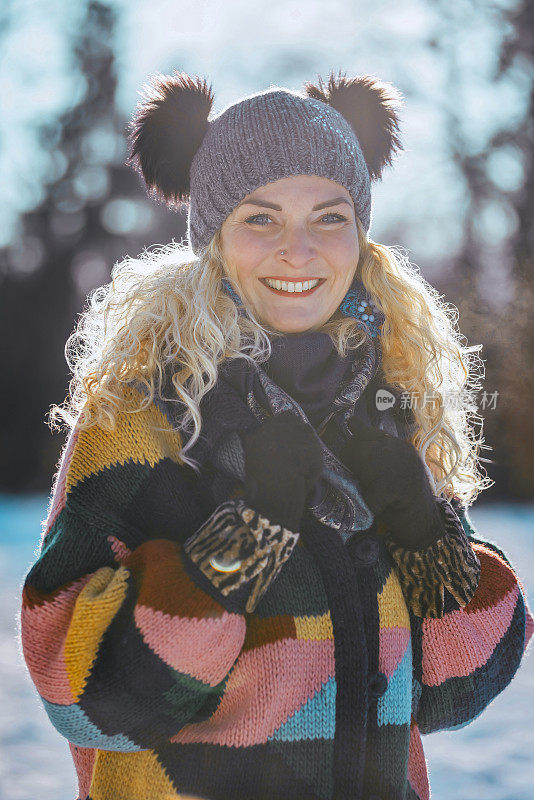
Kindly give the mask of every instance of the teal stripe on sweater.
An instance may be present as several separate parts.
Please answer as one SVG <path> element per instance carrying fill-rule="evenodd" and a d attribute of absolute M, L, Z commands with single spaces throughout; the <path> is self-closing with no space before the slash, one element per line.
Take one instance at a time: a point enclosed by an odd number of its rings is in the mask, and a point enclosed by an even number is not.
<path fill-rule="evenodd" d="M 67 706 L 52 703 L 41 698 L 50 720 L 56 729 L 73 744 L 82 747 L 95 747 L 112 751 L 134 752 L 144 749 L 135 744 L 123 734 L 109 736 L 101 732 L 99 728 L 93 723 L 89 719 L 81 708 L 75 704 Z"/>
<path fill-rule="evenodd" d="M 281 726 L 270 736 L 269 740 L 297 741 L 304 739 L 333 739 L 335 734 L 336 698 L 336 682 L 334 676 L 324 683 L 318 692 L 299 709 Z"/>
<path fill-rule="evenodd" d="M 400 725 L 410 722 L 411 714 L 412 663 L 412 652 L 411 645 L 409 645 L 401 661 L 389 680 L 388 687 L 384 695 L 378 700 L 377 719 L 379 725 L 392 724 Z"/>

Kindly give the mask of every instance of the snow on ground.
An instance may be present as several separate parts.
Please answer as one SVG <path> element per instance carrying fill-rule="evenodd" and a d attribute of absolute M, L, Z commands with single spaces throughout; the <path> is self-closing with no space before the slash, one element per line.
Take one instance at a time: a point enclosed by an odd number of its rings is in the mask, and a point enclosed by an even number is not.
<path fill-rule="evenodd" d="M 39 542 L 41 520 L 45 515 L 47 498 L 42 496 L 20 498 L 0 497 L 0 795 L 5 800 L 71 800 L 76 797 L 75 774 L 67 744 L 50 724 L 27 673 L 20 650 L 18 621 L 21 585 Z M 531 800 L 534 796 L 534 727 L 532 720 L 534 705 L 534 660 L 531 648 L 512 684 L 495 699 L 480 717 L 464 729 L 425 736 L 423 742 L 429 766 L 433 800 Z M 534 505 L 517 506 L 500 504 L 475 508 L 470 515 L 481 537 L 495 542 L 510 558 L 528 592 L 531 609 L 534 605 Z"/>

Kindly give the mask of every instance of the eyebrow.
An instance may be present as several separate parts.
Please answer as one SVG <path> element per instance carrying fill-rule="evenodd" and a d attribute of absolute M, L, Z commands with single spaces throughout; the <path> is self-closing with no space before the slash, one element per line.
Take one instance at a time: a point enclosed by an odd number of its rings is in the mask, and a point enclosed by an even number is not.
<path fill-rule="evenodd" d="M 274 210 L 280 211 L 283 209 L 279 205 L 263 200 L 259 200 L 250 199 L 241 201 L 236 208 L 240 207 L 241 205 L 248 204 L 270 208 Z M 339 197 L 320 203 L 313 207 L 312 211 L 315 211 L 342 203 L 346 203 L 352 207 L 351 202 L 345 197 Z"/>

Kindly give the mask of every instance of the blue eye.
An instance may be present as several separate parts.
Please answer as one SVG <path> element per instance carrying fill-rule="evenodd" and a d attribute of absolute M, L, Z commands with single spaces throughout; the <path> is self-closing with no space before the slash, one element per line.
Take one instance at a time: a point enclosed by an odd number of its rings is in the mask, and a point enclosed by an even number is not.
<path fill-rule="evenodd" d="M 245 223 L 256 224 L 262 226 L 266 226 L 257 221 L 261 218 L 270 219 L 269 215 L 263 213 L 253 215 L 245 219 Z M 322 220 L 328 217 L 333 217 L 335 222 L 342 222 L 347 221 L 347 218 L 343 215 L 336 212 L 328 212 L 318 219 Z"/>
<path fill-rule="evenodd" d="M 347 221 L 347 218 L 343 215 L 336 212 L 328 212 L 321 217 L 322 220 L 326 217 L 336 217 L 335 221 L 337 222 L 342 221 Z"/>
<path fill-rule="evenodd" d="M 260 213 L 262 214 L 257 214 L 247 218 L 245 220 L 246 223 L 259 224 L 261 224 L 254 221 L 258 219 L 258 218 L 263 217 L 269 219 L 268 215 L 264 213 Z"/>

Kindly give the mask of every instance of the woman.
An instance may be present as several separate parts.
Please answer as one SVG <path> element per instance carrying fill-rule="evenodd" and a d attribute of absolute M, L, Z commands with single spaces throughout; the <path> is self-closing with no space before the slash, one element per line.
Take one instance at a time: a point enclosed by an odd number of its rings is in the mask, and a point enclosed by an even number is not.
<path fill-rule="evenodd" d="M 398 134 L 400 94 L 374 77 L 334 77 L 297 93 L 278 87 L 242 99 L 209 119 L 213 96 L 205 82 L 180 73 L 154 80 L 132 121 L 130 161 L 155 197 L 174 207 L 188 197 L 190 248 L 174 244 L 115 266 L 111 285 L 94 293 L 73 340 L 71 404 L 53 411 L 72 426 L 56 475 L 40 554 L 25 580 L 21 626 L 25 660 L 53 725 L 68 740 L 77 770 L 80 800 L 155 800 L 191 796 L 213 800 L 332 800 L 429 798 L 429 789 L 420 733 L 461 727 L 472 720 L 513 680 L 534 624 L 520 582 L 504 553 L 476 536 L 466 510 L 487 481 L 478 471 L 478 441 L 472 436 L 474 348 L 464 347 L 446 305 L 403 256 L 368 237 L 371 218 L 370 185 L 401 146 Z"/>

